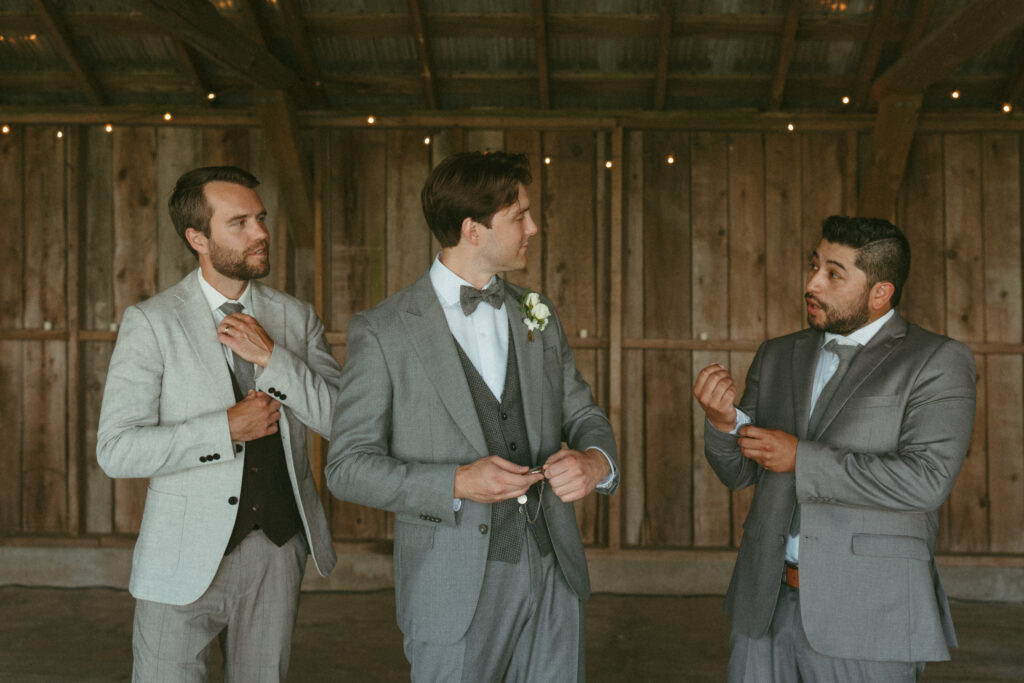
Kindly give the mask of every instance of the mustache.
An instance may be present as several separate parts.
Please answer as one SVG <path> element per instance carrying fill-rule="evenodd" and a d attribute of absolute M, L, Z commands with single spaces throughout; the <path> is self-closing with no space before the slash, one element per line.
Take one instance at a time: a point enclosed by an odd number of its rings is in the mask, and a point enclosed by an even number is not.
<path fill-rule="evenodd" d="M 824 304 L 821 300 L 806 291 L 804 297 L 806 301 L 812 302 L 824 310 L 828 307 Z"/>
<path fill-rule="evenodd" d="M 252 246 L 248 251 L 248 254 L 251 254 L 262 249 L 263 250 L 269 252 L 269 240 L 261 240 L 261 241 Z"/>

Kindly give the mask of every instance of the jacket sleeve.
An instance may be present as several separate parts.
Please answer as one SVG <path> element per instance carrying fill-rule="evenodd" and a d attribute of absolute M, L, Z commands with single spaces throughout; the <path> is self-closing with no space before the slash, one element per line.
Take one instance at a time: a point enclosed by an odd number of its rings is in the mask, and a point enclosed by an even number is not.
<path fill-rule="evenodd" d="M 720 480 L 732 490 L 740 490 L 757 482 L 765 470 L 755 462 L 743 456 L 738 444 L 736 435 L 720 431 L 705 418 L 704 424 L 705 457 Z M 738 407 L 756 424 L 758 396 L 761 372 L 767 347 L 766 343 L 760 346 L 750 366 L 746 379 L 744 392 Z"/>
<path fill-rule="evenodd" d="M 898 447 L 888 452 L 860 452 L 846 448 L 836 448 L 823 443 L 801 440 L 798 445 L 796 479 L 797 495 L 800 502 L 819 502 L 902 511 L 931 511 L 940 507 L 951 491 L 969 447 L 974 419 L 976 395 L 976 376 L 973 355 L 962 343 L 949 339 L 938 347 L 916 376 L 902 415 Z"/>
<path fill-rule="evenodd" d="M 126 309 L 109 366 L 101 407 L 97 438 L 97 456 L 99 464 L 107 475 L 114 478 L 140 478 L 171 473 L 189 468 L 224 462 L 235 458 L 225 409 L 207 412 L 176 423 L 163 423 L 160 418 L 161 393 L 164 380 L 165 363 L 157 337 L 150 321 L 141 310 L 134 306 Z"/>

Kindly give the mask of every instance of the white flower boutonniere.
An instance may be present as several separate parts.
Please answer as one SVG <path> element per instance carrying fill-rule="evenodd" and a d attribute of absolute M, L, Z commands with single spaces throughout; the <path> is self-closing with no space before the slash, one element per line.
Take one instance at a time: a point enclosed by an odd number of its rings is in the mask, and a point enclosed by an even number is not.
<path fill-rule="evenodd" d="M 540 301 L 540 296 L 538 293 L 527 290 L 520 299 L 520 304 L 521 310 L 524 315 L 523 322 L 527 327 L 529 331 L 529 339 L 532 343 L 534 339 L 534 331 L 543 331 L 547 325 L 551 312 L 548 306 Z"/>

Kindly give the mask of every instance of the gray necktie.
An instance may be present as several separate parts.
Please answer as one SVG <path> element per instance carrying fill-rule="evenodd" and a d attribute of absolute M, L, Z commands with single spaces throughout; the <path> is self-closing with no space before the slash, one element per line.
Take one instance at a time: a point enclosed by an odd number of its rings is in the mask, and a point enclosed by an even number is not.
<path fill-rule="evenodd" d="M 494 283 L 482 290 L 478 290 L 474 287 L 463 285 L 460 290 L 460 302 L 464 315 L 472 315 L 482 300 L 497 309 L 501 308 L 503 297 L 502 279 L 496 279 Z"/>
<path fill-rule="evenodd" d="M 840 344 L 836 339 L 832 339 L 825 345 L 825 349 L 836 354 L 839 359 L 839 364 L 835 371 L 820 393 L 809 418 L 807 433 L 808 437 L 813 437 L 822 418 L 837 389 L 848 370 L 854 357 L 860 349 L 859 345 Z M 796 504 L 790 526 L 790 536 L 799 536 L 800 520 L 800 505 Z"/>
<path fill-rule="evenodd" d="M 232 356 L 234 360 L 234 374 L 243 395 L 248 394 L 249 391 L 255 389 L 254 372 L 254 367 L 252 363 L 244 359 L 232 352 Z M 219 309 L 227 315 L 240 312 L 244 309 L 242 304 L 228 301 L 221 305 Z"/>

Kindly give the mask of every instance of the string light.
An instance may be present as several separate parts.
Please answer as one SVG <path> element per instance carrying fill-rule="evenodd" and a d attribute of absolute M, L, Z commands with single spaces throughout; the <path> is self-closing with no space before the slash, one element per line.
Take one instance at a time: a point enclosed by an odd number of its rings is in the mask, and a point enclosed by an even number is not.
<path fill-rule="evenodd" d="M 166 121 L 171 121 L 172 119 L 172 115 L 170 112 L 166 112 L 165 114 L 164 112 L 163 119 Z"/>
<path fill-rule="evenodd" d="M 956 89 L 952 91 L 950 95 L 952 99 L 956 100 L 960 98 L 961 95 L 960 90 Z"/>
<path fill-rule="evenodd" d="M 217 96 L 215 92 L 211 91 L 207 93 L 207 100 L 211 101 L 215 100 Z"/>
<path fill-rule="evenodd" d="M 374 116 L 371 115 L 367 117 L 367 124 L 369 125 L 373 125 L 377 122 Z"/>
<path fill-rule="evenodd" d="M 613 162 L 609 160 L 605 162 L 605 168 L 610 169 L 613 167 Z"/>
<path fill-rule="evenodd" d="M 552 160 L 550 156 L 545 156 L 543 161 L 545 165 L 550 165 Z"/>
<path fill-rule="evenodd" d="M 63 138 L 63 131 L 58 129 L 56 133 L 56 136 L 58 139 Z"/>
<path fill-rule="evenodd" d="M 793 123 L 788 123 L 787 125 L 787 129 L 788 131 L 793 132 L 795 129 L 795 127 Z"/>
<path fill-rule="evenodd" d="M 0 132 L 5 135 L 9 134 L 11 129 L 10 129 L 9 125 L 4 124 L 1 128 L 0 126 Z"/>
<path fill-rule="evenodd" d="M 845 105 L 849 105 L 850 101 L 850 100 L 849 96 L 843 96 L 841 100 L 842 104 Z"/>
<path fill-rule="evenodd" d="M 428 136 L 424 138 L 424 144 L 426 145 L 430 145 L 431 143 L 431 138 Z"/>
<path fill-rule="evenodd" d="M 1002 111 L 1007 114 L 1011 113 L 1013 109 L 1012 105 L 1009 103 L 1004 103 L 1002 106 Z"/>
<path fill-rule="evenodd" d="M 675 162 L 675 156 L 670 154 L 666 159 L 666 163 L 670 165 L 674 164 Z"/>
<path fill-rule="evenodd" d="M 108 133 L 112 133 L 113 129 L 113 125 L 109 123 L 107 125 L 106 123 L 104 130 Z"/>

